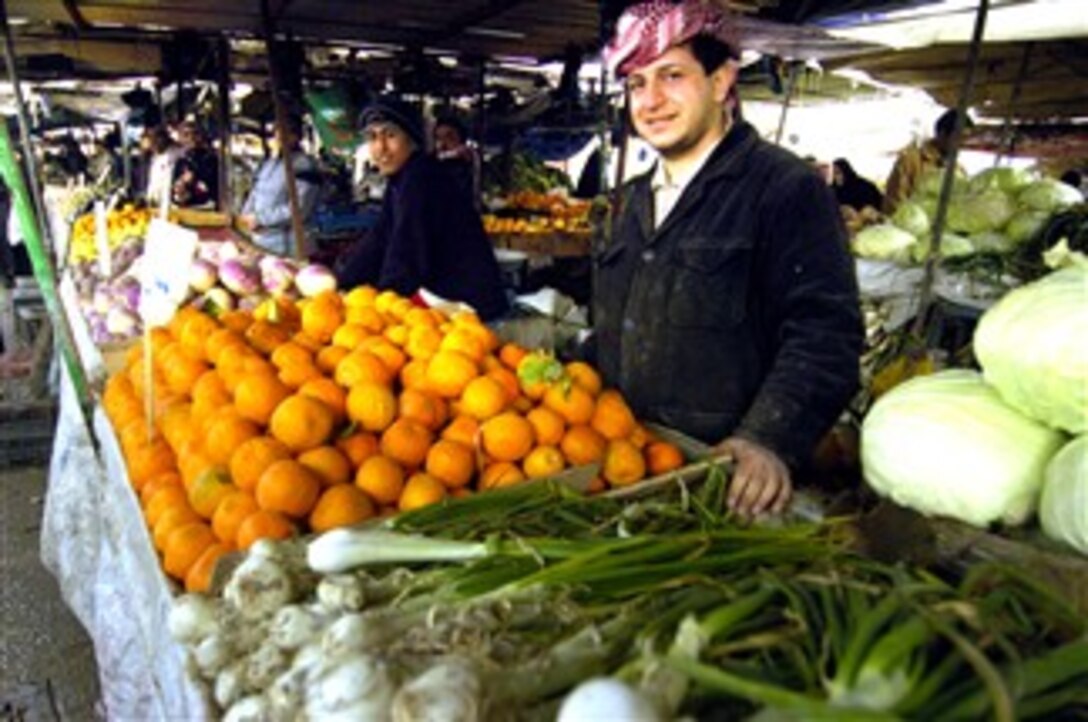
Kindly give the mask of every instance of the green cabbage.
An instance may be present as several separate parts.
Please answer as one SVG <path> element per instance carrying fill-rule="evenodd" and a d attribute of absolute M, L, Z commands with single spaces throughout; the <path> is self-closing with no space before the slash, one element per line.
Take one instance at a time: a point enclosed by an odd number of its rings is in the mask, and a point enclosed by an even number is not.
<path fill-rule="evenodd" d="M 876 260 L 884 260 L 905 264 L 910 262 L 913 247 L 917 241 L 914 235 L 889 223 L 865 227 L 853 238 L 853 249 L 855 254 L 861 257 Z"/>
<path fill-rule="evenodd" d="M 1006 403 L 1034 419 L 1074 434 L 1088 432 L 1088 268 L 1076 266 L 1062 269 L 1009 293 L 982 316 L 974 337 L 974 349 L 987 381 L 997 389 Z"/>
<path fill-rule="evenodd" d="M 917 377 L 893 389 L 876 402 L 862 424 L 861 459 L 865 480 L 877 493 L 924 514 L 952 517 L 980 527 L 999 520 L 1012 525 L 1025 522 L 1035 509 L 1046 465 L 1063 443 L 1064 435 L 1025 417 L 1006 405 L 977 372 L 951 369 L 931 376 Z"/>
<path fill-rule="evenodd" d="M 892 221 L 895 225 L 913 235 L 921 237 L 928 233 L 931 225 L 930 217 L 919 203 L 909 200 L 900 204 L 893 216 Z"/>
<path fill-rule="evenodd" d="M 1052 459 L 1046 470 L 1045 481 L 1039 507 L 1040 521 L 1045 534 L 1052 539 L 1069 545 L 1088 556 L 1088 434 L 1077 438 L 1065 445 Z"/>
<path fill-rule="evenodd" d="M 970 179 L 968 186 L 969 190 L 976 193 L 988 190 L 997 190 L 1014 194 L 1034 181 L 1035 177 L 1031 170 L 1006 167 L 985 169 Z"/>
<path fill-rule="evenodd" d="M 987 253 L 1002 254 L 1007 253 L 1015 249 L 1016 245 L 1007 235 L 994 231 L 984 231 L 971 236 L 969 241 L 976 253 Z"/>
<path fill-rule="evenodd" d="M 1021 191 L 1018 197 L 1019 204 L 1024 207 L 1041 211 L 1056 211 L 1082 202 L 1083 198 L 1078 190 L 1055 179 L 1047 178 L 1031 184 Z"/>
<path fill-rule="evenodd" d="M 942 236 L 940 251 L 941 258 L 957 258 L 974 254 L 976 250 L 970 239 L 960 235 L 946 232 Z M 928 250 L 931 244 L 929 237 L 921 237 L 913 250 L 913 259 L 919 263 L 924 261 Z"/>
<path fill-rule="evenodd" d="M 925 196 L 936 197 L 940 195 L 945 169 L 941 167 L 931 167 L 923 171 L 916 185 L 916 192 Z M 961 169 L 957 169 L 953 182 L 953 194 L 962 193 L 967 189 L 967 176 Z"/>
<path fill-rule="evenodd" d="M 975 194 L 966 194 L 953 197 L 949 204 L 947 216 L 947 226 L 949 230 L 970 235 L 983 232 L 1000 230 L 1010 221 L 1016 211 L 1016 206 L 1008 195 L 998 190 L 989 190 Z"/>
<path fill-rule="evenodd" d="M 1031 240 L 1044 228 L 1050 217 L 1050 213 L 1043 211 L 1021 210 L 1012 217 L 1005 229 L 1005 233 L 1015 245 L 1019 245 Z"/>

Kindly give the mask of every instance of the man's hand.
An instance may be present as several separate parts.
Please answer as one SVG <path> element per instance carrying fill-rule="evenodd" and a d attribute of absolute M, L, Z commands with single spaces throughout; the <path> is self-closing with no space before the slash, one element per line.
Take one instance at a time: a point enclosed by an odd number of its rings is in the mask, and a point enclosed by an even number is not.
<path fill-rule="evenodd" d="M 715 447 L 714 452 L 732 455 L 735 462 L 734 475 L 730 485 L 727 504 L 731 511 L 747 518 L 766 512 L 777 514 L 784 510 L 792 498 L 793 489 L 789 470 L 783 461 L 772 451 L 752 441 L 735 437 L 731 437 Z"/>

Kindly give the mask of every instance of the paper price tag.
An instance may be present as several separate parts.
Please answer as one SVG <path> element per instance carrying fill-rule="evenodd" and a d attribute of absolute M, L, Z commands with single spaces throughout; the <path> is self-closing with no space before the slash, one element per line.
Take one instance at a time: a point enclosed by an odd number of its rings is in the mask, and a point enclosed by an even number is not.
<path fill-rule="evenodd" d="M 108 224 L 108 212 L 104 203 L 99 200 L 94 203 L 95 225 L 96 229 L 95 236 L 98 263 L 100 275 L 104 278 L 112 278 L 112 257 L 109 243 Z"/>
<path fill-rule="evenodd" d="M 151 222 L 145 244 L 141 282 L 140 315 L 146 327 L 162 326 L 169 322 L 188 293 L 190 270 L 198 239 L 196 232 L 155 217 Z"/>

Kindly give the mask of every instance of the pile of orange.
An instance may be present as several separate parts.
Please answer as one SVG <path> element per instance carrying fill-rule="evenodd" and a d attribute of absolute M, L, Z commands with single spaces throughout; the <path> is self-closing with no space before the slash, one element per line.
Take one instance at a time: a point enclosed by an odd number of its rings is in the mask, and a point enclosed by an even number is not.
<path fill-rule="evenodd" d="M 343 295 L 330 292 L 303 301 L 269 300 L 252 312 L 231 311 L 216 319 L 190 307 L 181 310 L 168 326 L 150 334 L 153 357 L 149 389 L 142 347 L 133 347 L 125 367 L 107 382 L 102 403 L 120 439 L 131 483 L 137 491 L 165 571 L 194 591 L 206 590 L 217 558 L 230 550 L 246 548 L 256 540 L 326 530 L 480 491 L 556 474 L 569 466 L 600 462 L 601 472 L 592 489 L 626 485 L 680 467 L 684 458 L 675 446 L 656 439 L 635 418 L 620 393 L 604 388 L 596 370 L 580 361 L 567 364 L 501 341 L 476 316 L 420 308 L 392 292 L 363 287 Z M 150 430 L 145 420 L 144 392 L 154 395 L 155 420 Z"/>

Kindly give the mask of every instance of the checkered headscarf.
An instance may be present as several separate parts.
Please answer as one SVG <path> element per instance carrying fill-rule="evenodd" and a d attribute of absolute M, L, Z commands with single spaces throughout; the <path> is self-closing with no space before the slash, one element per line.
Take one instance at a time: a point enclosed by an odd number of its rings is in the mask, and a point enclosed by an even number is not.
<path fill-rule="evenodd" d="M 716 38 L 729 46 L 735 56 L 739 56 L 735 28 L 724 11 L 710 0 L 650 0 L 628 8 L 618 20 L 615 37 L 604 49 L 604 58 L 610 70 L 618 77 L 624 77 L 632 71 L 652 61 L 673 47 L 684 43 L 700 34 Z"/>

